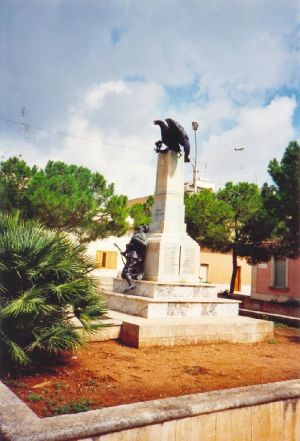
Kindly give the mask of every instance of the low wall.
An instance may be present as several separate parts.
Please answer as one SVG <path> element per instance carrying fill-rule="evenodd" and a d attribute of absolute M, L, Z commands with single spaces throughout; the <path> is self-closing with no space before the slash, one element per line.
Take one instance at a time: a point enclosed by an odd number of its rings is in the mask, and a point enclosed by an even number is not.
<path fill-rule="evenodd" d="M 5 441 L 62 441 L 66 440 L 91 441 L 200 441 L 300 441 L 300 379 L 281 382 L 251 386 L 151 401 L 118 406 L 72 415 L 65 415 L 40 419 L 4 385 L 0 382 L 0 440 Z"/>
<path fill-rule="evenodd" d="M 218 297 L 239 300 L 241 301 L 240 308 L 243 309 L 249 309 L 255 311 L 266 312 L 266 313 L 282 315 L 298 318 L 300 317 L 300 307 L 297 303 L 293 304 L 290 302 L 279 302 L 255 299 L 246 295 L 234 294 L 229 295 L 225 294 L 219 294 Z"/>

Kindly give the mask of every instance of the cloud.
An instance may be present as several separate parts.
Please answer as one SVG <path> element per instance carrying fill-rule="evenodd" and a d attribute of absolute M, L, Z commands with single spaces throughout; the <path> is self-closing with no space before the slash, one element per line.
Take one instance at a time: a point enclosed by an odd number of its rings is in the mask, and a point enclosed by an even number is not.
<path fill-rule="evenodd" d="M 202 172 L 218 184 L 221 185 L 228 181 L 244 181 L 255 182 L 261 184 L 269 179 L 267 171 L 269 161 L 275 157 L 280 160 L 288 144 L 293 138 L 295 134 L 293 124 L 293 117 L 296 106 L 296 99 L 283 96 L 274 98 L 268 105 L 260 107 L 242 108 L 239 112 L 234 127 L 212 136 L 205 142 L 204 147 L 204 171 L 202 165 Z M 234 151 L 234 148 L 238 148 L 243 146 L 245 151 Z"/>
<path fill-rule="evenodd" d="M 116 182 L 116 192 L 129 195 L 131 197 L 153 194 L 155 183 L 155 164 L 156 156 L 153 150 L 155 136 L 160 137 L 152 123 L 164 97 L 164 91 L 160 86 L 154 83 L 117 81 L 97 84 L 88 89 L 79 101 L 70 107 L 69 120 L 66 126 L 66 132 L 82 139 L 66 138 L 59 149 L 55 152 L 56 158 L 64 161 L 86 166 L 103 174 L 109 182 Z"/>
<path fill-rule="evenodd" d="M 87 94 L 85 98 L 87 108 L 91 111 L 100 107 L 102 102 L 107 95 L 123 94 L 129 92 L 124 81 L 119 81 L 115 82 L 108 82 L 92 88 Z"/>
<path fill-rule="evenodd" d="M 103 173 L 108 180 L 116 183 L 117 191 L 134 196 L 153 193 L 155 176 L 155 156 L 152 145 L 159 137 L 158 129 L 151 125 L 154 119 L 175 118 L 185 127 L 193 142 L 192 120 L 199 121 L 198 145 L 201 158 L 241 144 L 248 148 L 244 152 L 215 157 L 209 161 L 207 169 L 213 179 L 220 182 L 241 177 L 262 181 L 269 159 L 277 155 L 281 156 L 289 140 L 299 129 L 300 118 L 292 120 L 299 97 L 299 81 L 300 55 L 299 36 L 300 10 L 298 0 L 227 0 L 204 1 L 190 0 L 173 0 L 142 2 L 136 0 L 100 2 L 17 0 L 13 2 L 4 0 L 0 44 L 1 57 L 4 61 L 0 67 L 0 117 L 19 121 L 19 106 L 26 106 L 28 124 L 50 130 L 50 133 L 29 128 L 28 141 L 22 147 L 23 156 L 40 164 L 49 159 L 59 159 L 88 166 Z M 2 152 L 20 152 L 20 130 L 19 126 L 0 123 Z M 56 135 L 52 132 L 65 132 L 78 137 L 95 140 L 97 143 Z M 142 151 L 109 146 L 108 144 L 135 147 Z M 186 176 L 191 176 L 191 167 L 186 166 Z M 224 168 L 225 160 L 231 163 Z"/>

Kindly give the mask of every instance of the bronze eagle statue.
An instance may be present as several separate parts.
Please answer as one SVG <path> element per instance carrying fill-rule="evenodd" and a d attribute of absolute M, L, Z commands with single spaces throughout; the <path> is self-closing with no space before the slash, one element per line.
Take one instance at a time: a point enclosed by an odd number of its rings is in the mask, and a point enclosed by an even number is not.
<path fill-rule="evenodd" d="M 163 121 L 159 120 L 155 120 L 154 123 L 155 125 L 159 125 L 161 130 L 161 139 L 155 143 L 156 147 L 155 151 L 158 152 L 165 153 L 169 150 L 175 151 L 181 155 L 181 145 L 184 150 L 184 162 L 190 162 L 189 156 L 190 152 L 190 144 L 188 136 L 185 131 L 183 127 L 177 122 L 170 118 L 168 118 L 165 120 L 167 124 Z M 167 148 L 161 151 L 162 144 L 165 144 Z"/>

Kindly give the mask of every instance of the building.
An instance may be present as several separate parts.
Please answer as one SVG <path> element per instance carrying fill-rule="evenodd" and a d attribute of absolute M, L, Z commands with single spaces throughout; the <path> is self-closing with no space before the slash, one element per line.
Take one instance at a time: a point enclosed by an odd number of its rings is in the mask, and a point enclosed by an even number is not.
<path fill-rule="evenodd" d="M 206 248 L 201 248 L 201 252 L 200 259 L 201 263 L 200 272 L 200 283 L 208 283 L 216 285 L 218 293 L 229 289 L 232 272 L 232 256 L 230 252 L 226 253 L 214 252 Z M 235 293 L 241 293 L 245 295 L 250 295 L 251 289 L 251 265 L 248 264 L 245 259 L 238 258 L 238 267 L 234 290 Z"/>
<path fill-rule="evenodd" d="M 203 178 L 197 180 L 197 184 L 196 187 L 197 191 L 196 192 L 200 192 L 201 190 L 206 189 L 214 191 L 214 184 Z M 195 187 L 193 180 L 192 182 L 188 182 L 184 183 L 184 191 L 188 193 L 195 193 Z"/>
<path fill-rule="evenodd" d="M 266 301 L 279 302 L 300 303 L 300 258 L 294 259 L 284 258 L 286 259 L 278 259 L 272 258 L 268 263 L 261 263 L 253 266 L 252 271 L 252 277 L 251 298 Z"/>

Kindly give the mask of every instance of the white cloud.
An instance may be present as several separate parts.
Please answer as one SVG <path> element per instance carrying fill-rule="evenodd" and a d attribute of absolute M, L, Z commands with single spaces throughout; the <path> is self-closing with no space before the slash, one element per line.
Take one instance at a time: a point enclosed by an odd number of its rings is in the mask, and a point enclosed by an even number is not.
<path fill-rule="evenodd" d="M 6 4 L 4 19 L 12 26 L 4 25 L 2 43 L 6 43 L 3 59 L 7 61 L 7 70 L 0 74 L 1 93 L 0 116 L 14 120 L 21 105 L 25 105 L 28 111 L 28 123 L 55 131 L 70 133 L 74 136 L 95 140 L 97 143 L 30 130 L 27 143 L 21 149 L 25 160 L 41 165 L 51 158 L 87 166 L 102 173 L 110 181 L 116 182 L 116 191 L 134 196 L 153 193 L 155 177 L 155 155 L 153 145 L 160 135 L 158 128 L 152 125 L 154 119 L 175 118 L 185 127 L 193 143 L 192 120 L 199 121 L 198 136 L 200 159 L 241 144 L 247 146 L 244 152 L 212 157 L 208 164 L 208 172 L 217 183 L 239 178 L 263 180 L 269 160 L 275 156 L 280 157 L 294 133 L 292 117 L 295 110 L 295 100 L 287 96 L 275 98 L 269 105 L 264 104 L 273 96 L 288 94 L 291 87 L 299 90 L 300 47 L 299 42 L 299 0 L 227 0 L 203 0 L 125 1 L 96 2 L 92 6 L 76 2 L 41 2 L 34 0 L 28 4 L 17 0 Z M 2 152 L 8 148 L 12 154 L 20 152 L 20 143 L 13 132 L 4 127 L 1 137 Z M 177 96 L 176 88 L 188 89 L 194 86 L 194 96 Z M 107 144 L 135 147 L 144 151 L 117 148 Z M 186 166 L 186 176 L 191 175 L 191 167 Z M 166 87 L 173 86 L 174 91 L 167 93 Z"/>
<path fill-rule="evenodd" d="M 234 127 L 217 135 L 213 135 L 205 142 L 204 149 L 204 163 L 207 163 L 207 169 L 205 170 L 208 176 L 219 185 L 223 185 L 228 181 L 242 181 L 257 182 L 259 185 L 268 180 L 267 170 L 269 161 L 275 157 L 280 161 L 285 149 L 294 136 L 294 130 L 292 121 L 294 112 L 296 107 L 296 102 L 294 98 L 284 97 L 277 97 L 272 100 L 271 103 L 265 106 L 249 108 L 242 108 L 239 113 Z M 246 147 L 244 151 L 239 151 L 235 152 L 233 148 L 238 148 L 242 146 Z M 229 153 L 221 153 L 227 151 Z"/>
<path fill-rule="evenodd" d="M 87 106 L 89 110 L 93 110 L 101 106 L 102 102 L 107 95 L 114 94 L 123 94 L 129 92 L 128 88 L 123 81 L 118 81 L 114 82 L 108 82 L 94 87 L 86 94 L 85 101 Z"/>
<path fill-rule="evenodd" d="M 164 95 L 163 89 L 158 85 L 154 83 L 117 81 L 95 85 L 87 91 L 79 102 L 71 106 L 69 121 L 65 131 L 82 139 L 66 138 L 59 152 L 60 160 L 86 166 L 93 170 L 102 173 L 108 181 L 116 183 L 116 191 L 132 197 L 153 194 L 155 183 L 155 164 L 156 156 L 153 150 L 155 137 L 159 138 L 160 134 L 152 124 L 161 105 Z"/>
<path fill-rule="evenodd" d="M 86 91 L 79 103 L 71 106 L 66 132 L 80 139 L 66 137 L 60 138 L 60 147 L 47 152 L 28 142 L 24 144 L 8 139 L 0 141 L 0 146 L 6 147 L 5 151 L 1 149 L 6 156 L 21 153 L 28 163 L 44 166 L 48 159 L 57 160 L 84 166 L 103 174 L 108 182 L 115 182 L 116 193 L 122 193 L 132 197 L 153 194 L 155 186 L 156 166 L 156 155 L 153 150 L 155 141 L 160 138 L 160 131 L 151 122 L 159 117 L 165 98 L 163 89 L 155 83 L 117 82 L 114 88 L 114 83 L 96 85 Z M 268 179 L 267 169 L 269 161 L 275 156 L 280 160 L 286 147 L 295 134 L 292 122 L 296 104 L 295 99 L 284 96 L 274 98 L 268 105 L 239 108 L 229 100 L 209 101 L 200 109 L 196 106 L 184 106 L 179 110 L 172 108 L 165 109 L 167 116 L 173 117 L 182 123 L 189 134 L 192 148 L 191 159 L 194 160 L 194 134 L 191 128 L 191 121 L 195 119 L 199 122 L 198 141 L 198 154 L 201 176 L 208 178 L 218 186 L 222 186 L 225 182 L 244 180 L 261 184 Z M 94 100 L 88 108 L 87 97 L 91 97 L 98 90 L 105 91 L 100 100 Z M 192 168 L 188 163 L 185 168 L 186 180 L 191 178 Z M 233 148 L 245 146 L 245 151 L 235 152 Z"/>

